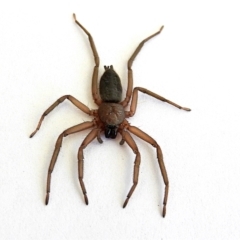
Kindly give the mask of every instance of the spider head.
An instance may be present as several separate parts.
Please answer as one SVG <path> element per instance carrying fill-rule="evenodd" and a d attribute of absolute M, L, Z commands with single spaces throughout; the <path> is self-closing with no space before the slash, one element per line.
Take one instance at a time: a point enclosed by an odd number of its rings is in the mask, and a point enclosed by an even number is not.
<path fill-rule="evenodd" d="M 119 126 L 110 125 L 106 125 L 105 128 L 105 136 L 106 138 L 110 138 L 115 139 L 117 135 L 118 127 Z"/>

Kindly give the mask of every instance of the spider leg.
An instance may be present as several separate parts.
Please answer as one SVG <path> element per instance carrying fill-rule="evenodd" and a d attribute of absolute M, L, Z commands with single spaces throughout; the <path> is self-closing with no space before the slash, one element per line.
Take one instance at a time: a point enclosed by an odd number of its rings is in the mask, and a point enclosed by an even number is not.
<path fill-rule="evenodd" d="M 166 102 L 180 109 L 187 111 L 191 111 L 191 109 L 189 108 L 183 107 L 161 96 L 147 89 L 139 87 L 135 87 L 133 91 L 132 99 L 130 107 L 130 111 L 126 112 L 126 117 L 131 117 L 135 114 L 137 106 L 138 95 L 138 91 L 142 92 L 151 96 L 155 98 L 164 102 Z"/>
<path fill-rule="evenodd" d="M 133 62 L 140 51 L 145 43 L 152 38 L 161 33 L 162 30 L 164 26 L 161 26 L 160 30 L 148 37 L 141 42 L 140 43 L 128 61 L 127 68 L 128 66 L 128 85 L 125 99 L 120 103 L 125 107 L 127 106 L 130 100 L 132 95 L 133 83 L 133 77 L 132 66 Z"/>
<path fill-rule="evenodd" d="M 78 153 L 78 170 L 80 186 L 81 186 L 85 201 L 86 205 L 88 205 L 88 200 L 87 193 L 84 182 L 83 181 L 83 169 L 84 163 L 83 159 L 84 159 L 83 153 L 83 149 L 87 147 L 87 145 L 95 139 L 98 135 L 99 129 L 97 128 L 93 129 L 91 131 L 86 137 L 79 148 Z"/>
<path fill-rule="evenodd" d="M 82 131 L 89 128 L 94 127 L 95 123 L 93 121 L 91 122 L 85 122 L 69 128 L 64 131 L 64 132 L 60 134 L 56 142 L 55 147 L 51 160 L 48 171 L 47 182 L 47 187 L 45 203 L 47 205 L 49 201 L 50 190 L 51 180 L 51 175 L 54 169 L 57 159 L 62 143 L 63 137 L 66 137 L 67 135 Z"/>
<path fill-rule="evenodd" d="M 100 135 L 102 131 L 100 128 L 98 129 L 97 138 L 98 141 L 101 145 L 103 142 L 103 140 L 102 140 Z"/>
<path fill-rule="evenodd" d="M 97 83 L 98 77 L 98 73 L 100 60 L 98 55 L 96 47 L 93 39 L 90 33 L 77 21 L 75 13 L 73 13 L 73 17 L 75 22 L 87 35 L 89 39 L 90 45 L 94 56 L 95 66 L 93 71 L 92 80 L 92 93 L 94 101 L 97 105 L 100 105 L 102 101 L 98 93 L 98 81 Z"/>
<path fill-rule="evenodd" d="M 128 202 L 134 191 L 138 183 L 139 170 L 141 159 L 140 152 L 139 154 L 138 148 L 135 142 L 131 136 L 129 132 L 125 131 L 123 131 L 121 132 L 123 140 L 126 141 L 129 146 L 133 151 L 136 155 L 135 161 L 134 164 L 133 180 L 133 184 L 131 188 L 123 205 L 123 209 L 124 208 L 127 206 Z"/>
<path fill-rule="evenodd" d="M 89 115 L 92 115 L 92 111 L 85 105 L 72 96 L 70 95 L 65 95 L 61 97 L 48 108 L 42 115 L 40 119 L 36 129 L 35 130 L 30 136 L 30 138 L 32 138 L 40 128 L 43 121 L 45 117 L 46 116 L 56 107 L 66 99 L 67 99 L 71 102 L 78 108 L 84 112 Z"/>
<path fill-rule="evenodd" d="M 133 126 L 129 126 L 127 129 L 132 133 L 140 138 L 145 141 L 152 145 L 152 146 L 156 148 L 157 152 L 157 156 L 158 162 L 162 176 L 164 181 L 165 187 L 165 191 L 163 203 L 163 207 L 162 216 L 165 217 L 166 213 L 166 208 L 168 195 L 169 189 L 169 183 L 167 174 L 163 159 L 163 155 L 160 147 L 154 139 L 144 132 L 138 128 Z"/>

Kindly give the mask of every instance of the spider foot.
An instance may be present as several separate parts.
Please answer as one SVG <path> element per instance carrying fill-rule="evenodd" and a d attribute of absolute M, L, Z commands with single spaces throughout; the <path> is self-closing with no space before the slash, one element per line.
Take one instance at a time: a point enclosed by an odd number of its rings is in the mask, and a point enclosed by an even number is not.
<path fill-rule="evenodd" d="M 76 16 L 76 14 L 74 12 L 73 15 L 74 21 L 77 21 Z"/>
<path fill-rule="evenodd" d="M 31 138 L 35 135 L 38 130 L 37 128 L 33 133 L 30 134 L 32 135 L 28 136 Z"/>
<path fill-rule="evenodd" d="M 122 138 L 120 142 L 118 143 L 121 145 L 123 145 L 125 143 L 125 139 Z"/>
<path fill-rule="evenodd" d="M 97 136 L 97 139 L 100 144 L 104 143 L 103 142 L 103 141 L 100 136 Z"/>
<path fill-rule="evenodd" d="M 128 196 L 123 205 L 123 209 L 124 208 L 127 206 L 129 199 L 129 198 Z"/>
<path fill-rule="evenodd" d="M 86 205 L 88 205 L 89 202 L 88 199 L 87 195 L 85 193 L 84 197 Z"/>
<path fill-rule="evenodd" d="M 166 213 L 166 205 L 163 206 L 162 217 L 165 217 Z"/>
<path fill-rule="evenodd" d="M 182 107 L 183 110 L 187 111 L 191 111 L 191 109 L 190 108 Z"/>
<path fill-rule="evenodd" d="M 49 193 L 47 193 L 46 196 L 45 201 L 45 205 L 48 205 L 49 199 Z"/>

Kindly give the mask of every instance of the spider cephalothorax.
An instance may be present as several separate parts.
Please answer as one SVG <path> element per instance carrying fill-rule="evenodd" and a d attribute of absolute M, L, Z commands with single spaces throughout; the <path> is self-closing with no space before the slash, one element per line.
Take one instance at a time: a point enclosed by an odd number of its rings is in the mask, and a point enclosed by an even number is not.
<path fill-rule="evenodd" d="M 69 94 L 61 97 L 44 112 L 39 121 L 37 128 L 29 137 L 33 137 L 40 128 L 44 117 L 54 109 L 60 103 L 67 99 L 82 111 L 94 118 L 93 120 L 81 123 L 67 129 L 60 134 L 57 140 L 48 171 L 47 182 L 47 192 L 45 202 L 47 205 L 49 201 L 50 192 L 51 176 L 62 144 L 63 138 L 71 134 L 82 131 L 86 129 L 92 129 L 85 138 L 78 150 L 78 175 L 80 184 L 86 204 L 88 204 L 88 200 L 87 193 L 83 179 L 83 149 L 96 138 L 102 144 L 101 133 L 104 132 L 106 138 L 116 138 L 118 132 L 122 137 L 120 144 L 126 142 L 136 155 L 134 165 L 133 180 L 133 184 L 122 207 L 126 207 L 128 202 L 134 191 L 137 185 L 140 165 L 140 153 L 131 133 L 153 146 L 156 150 L 159 167 L 165 184 L 165 190 L 163 204 L 163 210 L 162 215 L 165 216 L 169 187 L 169 183 L 167 173 L 164 165 L 162 152 L 160 147 L 154 139 L 138 128 L 130 125 L 126 119 L 133 116 L 136 112 L 138 91 L 142 92 L 160 100 L 168 103 L 180 109 L 190 111 L 190 108 L 185 108 L 163 97 L 144 88 L 138 87 L 133 88 L 133 83 L 132 64 L 145 42 L 162 32 L 163 26 L 154 34 L 143 40 L 138 46 L 128 61 L 128 84 L 125 98 L 121 102 L 122 92 L 122 88 L 120 78 L 114 70 L 112 66 L 106 67 L 105 65 L 105 71 L 100 80 L 100 86 L 98 92 L 98 80 L 99 58 L 92 36 L 76 19 L 75 13 L 73 15 L 74 19 L 77 24 L 87 34 L 94 57 L 95 63 L 92 80 L 92 94 L 94 101 L 99 107 L 95 110 L 91 110 L 85 105 Z M 128 105 L 131 99 L 129 111 L 124 110 Z"/>
<path fill-rule="evenodd" d="M 105 132 L 105 136 L 108 138 L 115 138 L 117 134 L 118 126 L 124 121 L 125 117 L 125 111 L 122 105 L 118 103 L 103 102 L 99 107 L 98 112 L 99 117 L 103 124 Z"/>

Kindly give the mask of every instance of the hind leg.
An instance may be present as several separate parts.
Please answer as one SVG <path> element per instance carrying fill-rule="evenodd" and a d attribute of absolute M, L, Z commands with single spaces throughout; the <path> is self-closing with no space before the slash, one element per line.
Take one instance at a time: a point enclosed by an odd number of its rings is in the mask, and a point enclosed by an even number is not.
<path fill-rule="evenodd" d="M 73 14 L 73 17 L 76 23 L 87 35 L 89 39 L 90 45 L 94 56 L 95 66 L 93 71 L 92 80 L 92 93 L 94 101 L 97 105 L 100 105 L 101 103 L 101 99 L 98 93 L 98 81 L 97 83 L 98 78 L 99 62 L 100 62 L 96 47 L 93 39 L 90 33 L 77 21 L 76 16 L 77 15 Z"/>

